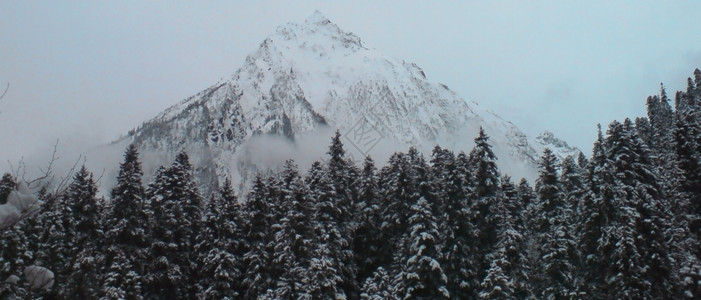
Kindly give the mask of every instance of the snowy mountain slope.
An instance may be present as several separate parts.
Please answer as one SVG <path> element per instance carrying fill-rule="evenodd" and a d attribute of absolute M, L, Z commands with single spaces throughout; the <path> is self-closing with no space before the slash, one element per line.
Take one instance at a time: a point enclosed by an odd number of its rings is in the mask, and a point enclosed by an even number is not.
<path fill-rule="evenodd" d="M 480 108 L 477 103 L 466 101 L 442 84 L 430 82 L 419 66 L 389 57 L 365 46 L 358 37 L 341 29 L 316 11 L 311 17 L 299 24 L 292 23 L 279 27 L 275 33 L 267 37 L 232 76 L 173 106 L 135 130 L 126 139 L 115 144 L 122 146 L 129 142 L 135 142 L 144 154 L 163 164 L 178 151 L 185 150 L 190 153 L 200 181 L 219 179 L 231 173 L 233 181 L 243 184 L 257 172 L 275 167 L 287 158 L 295 158 L 304 170 L 312 160 L 322 158 L 333 131 L 339 129 L 344 136 L 349 154 L 358 159 L 369 153 L 381 162 L 393 151 L 405 151 L 409 145 L 416 145 L 427 154 L 436 143 L 455 149 L 469 151 L 480 126 L 489 134 L 503 171 L 517 177 L 535 178 L 535 161 L 546 146 L 555 148 L 562 155 L 577 153 L 576 149 L 568 147 L 550 134 L 531 140 L 514 125 L 493 113 Z"/>

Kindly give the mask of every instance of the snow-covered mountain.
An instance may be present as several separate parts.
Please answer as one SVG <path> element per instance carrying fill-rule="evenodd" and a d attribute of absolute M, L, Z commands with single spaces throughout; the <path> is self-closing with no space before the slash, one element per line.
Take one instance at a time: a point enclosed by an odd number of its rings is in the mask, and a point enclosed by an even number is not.
<path fill-rule="evenodd" d="M 545 147 L 550 147 L 562 156 L 579 152 L 547 133 L 535 139 L 529 138 L 513 124 L 482 108 L 476 102 L 468 102 L 440 83 L 431 82 L 418 65 L 387 56 L 364 45 L 358 36 L 342 30 L 317 11 L 302 23 L 291 23 L 280 27 L 263 41 L 257 50 L 249 55 L 242 66 L 227 80 L 215 84 L 201 92 L 178 103 L 130 133 L 128 137 L 112 145 L 123 149 L 127 143 L 135 142 L 142 151 L 147 175 L 159 165 L 169 163 L 176 152 L 187 150 L 197 170 L 197 176 L 201 183 L 231 175 L 234 182 L 242 185 L 257 172 L 276 167 L 288 158 L 295 158 L 303 170 L 314 160 L 322 159 L 333 132 L 338 129 L 343 135 L 348 153 L 358 160 L 369 153 L 381 164 L 392 151 L 405 151 L 409 145 L 415 145 L 427 155 L 436 143 L 452 149 L 470 151 L 480 126 L 484 127 L 491 140 L 503 171 L 517 178 L 524 177 L 532 179 L 536 173 L 535 161 Z"/>

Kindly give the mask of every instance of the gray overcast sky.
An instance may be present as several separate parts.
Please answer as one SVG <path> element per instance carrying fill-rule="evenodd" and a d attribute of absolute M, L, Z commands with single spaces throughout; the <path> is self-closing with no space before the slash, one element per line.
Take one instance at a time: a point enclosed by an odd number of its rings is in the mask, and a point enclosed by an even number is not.
<path fill-rule="evenodd" d="M 365 44 L 390 56 L 417 63 L 432 81 L 442 82 L 465 98 L 485 105 L 532 135 L 547 129 L 588 153 L 595 135 L 595 124 L 644 114 L 645 97 L 658 92 L 660 82 L 667 84 L 669 95 L 683 88 L 693 69 L 701 66 L 700 1 L 311 1 L 209 1 L 205 2 L 135 1 L 1 1 L 0 6 L 0 86 L 10 83 L 8 94 L 0 101 L 0 159 L 15 161 L 21 156 L 50 151 L 55 138 L 60 137 L 62 146 L 107 143 L 173 104 L 231 75 L 276 27 L 288 22 L 300 22 L 318 9 L 340 27 L 361 37 Z"/>

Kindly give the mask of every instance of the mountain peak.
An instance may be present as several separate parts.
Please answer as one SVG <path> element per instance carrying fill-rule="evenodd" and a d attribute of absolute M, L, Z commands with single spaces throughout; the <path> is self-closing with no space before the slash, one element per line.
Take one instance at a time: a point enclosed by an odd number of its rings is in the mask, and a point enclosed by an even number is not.
<path fill-rule="evenodd" d="M 322 46 L 319 48 L 324 48 L 330 46 L 332 50 L 336 48 L 332 45 L 341 42 L 337 46 L 354 49 L 363 48 L 360 38 L 352 33 L 343 30 L 331 21 L 319 11 L 317 10 L 302 22 L 296 23 L 287 23 L 286 25 L 279 27 L 274 35 L 267 37 L 272 41 L 284 41 L 285 47 L 310 46 Z"/>
<path fill-rule="evenodd" d="M 305 22 L 311 24 L 327 24 L 332 23 L 325 15 L 318 10 L 315 10 L 312 15 L 307 18 L 306 18 Z"/>
<path fill-rule="evenodd" d="M 340 28 L 316 10 L 312 15 L 302 22 L 287 23 L 268 36 L 228 81 L 219 83 L 172 107 L 137 130 L 133 136 L 133 143 L 158 155 L 177 149 L 202 154 L 193 164 L 202 166 L 197 176 L 203 183 L 231 174 L 234 182 L 243 190 L 254 174 L 277 166 L 274 157 L 294 157 L 311 160 L 323 157 L 323 151 L 311 154 L 297 146 L 315 142 L 318 135 L 327 135 L 329 130 L 339 130 L 345 138 L 350 156 L 361 157 L 371 154 L 381 156 L 407 145 L 429 145 L 439 143 L 462 150 L 468 150 L 472 139 L 481 126 L 493 137 L 495 152 L 509 168 L 509 173 L 517 177 L 534 178 L 537 158 L 542 148 L 549 147 L 568 152 L 570 148 L 550 133 L 532 141 L 511 123 L 471 105 L 462 98 L 442 85 L 428 81 L 423 71 L 416 65 L 383 54 L 374 49 L 364 47 L 359 37 Z M 277 143 L 280 137 L 286 143 L 271 147 L 265 143 Z M 270 148 L 281 149 L 273 152 L 261 151 Z"/>

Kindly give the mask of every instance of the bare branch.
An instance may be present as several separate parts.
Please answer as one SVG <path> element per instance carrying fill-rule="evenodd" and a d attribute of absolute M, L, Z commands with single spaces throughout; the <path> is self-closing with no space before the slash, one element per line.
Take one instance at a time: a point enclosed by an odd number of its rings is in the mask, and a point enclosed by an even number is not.
<path fill-rule="evenodd" d="M 100 186 L 101 185 L 101 181 L 106 171 L 106 170 L 107 169 L 103 168 L 101 173 L 100 176 L 95 179 L 95 182 L 97 186 Z"/>
<path fill-rule="evenodd" d="M 0 94 L 0 99 L 2 99 L 6 94 L 9 89 L 10 83 L 8 82 L 5 90 L 2 94 L 1 96 Z"/>
<path fill-rule="evenodd" d="M 51 158 L 46 169 L 38 168 L 42 175 L 34 179 L 28 181 L 24 179 L 24 174 L 22 174 L 23 180 L 27 186 L 31 188 L 32 184 L 43 181 L 48 178 L 53 179 L 53 166 L 55 162 L 60 158 L 57 155 L 57 149 L 59 142 L 58 138 L 54 145 Z"/>
<path fill-rule="evenodd" d="M 83 155 L 80 155 L 74 164 L 64 177 L 62 177 L 55 189 L 54 191 L 54 195 L 58 195 L 62 193 L 67 188 L 69 180 L 70 180 L 75 172 L 76 169 L 81 161 L 82 159 L 82 163 L 84 166 L 86 159 Z"/>

